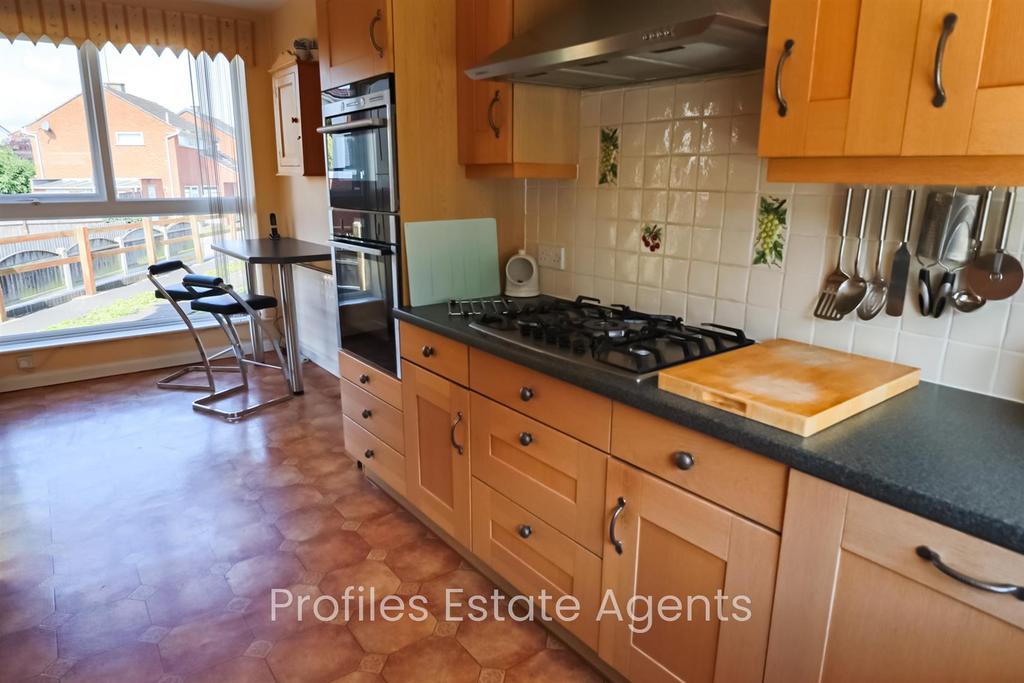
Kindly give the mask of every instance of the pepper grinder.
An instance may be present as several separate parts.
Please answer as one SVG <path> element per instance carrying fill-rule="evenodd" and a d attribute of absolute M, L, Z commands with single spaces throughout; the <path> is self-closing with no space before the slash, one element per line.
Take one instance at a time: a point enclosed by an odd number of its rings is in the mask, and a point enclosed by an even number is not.
<path fill-rule="evenodd" d="M 269 236 L 271 240 L 279 240 L 281 236 L 280 235 L 278 230 L 277 223 L 276 213 L 270 213 L 269 216 L 270 224 L 271 228 Z"/>

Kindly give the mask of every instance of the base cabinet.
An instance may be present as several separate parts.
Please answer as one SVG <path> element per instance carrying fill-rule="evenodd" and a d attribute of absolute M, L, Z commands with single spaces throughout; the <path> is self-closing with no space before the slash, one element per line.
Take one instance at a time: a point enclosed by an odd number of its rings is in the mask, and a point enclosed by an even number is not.
<path fill-rule="evenodd" d="M 761 681 L 767 648 L 779 547 L 778 535 L 646 473 L 613 459 L 608 467 L 606 511 L 610 516 L 610 536 L 604 549 L 603 586 L 606 605 L 610 591 L 623 615 L 622 621 L 606 611 L 600 625 L 599 656 L 631 680 L 648 682 L 729 683 Z M 634 611 L 639 618 L 629 620 L 625 607 L 632 598 L 652 601 L 649 608 L 639 601 Z M 619 553 L 612 538 L 622 545 Z"/>
<path fill-rule="evenodd" d="M 470 544 L 470 460 L 469 449 L 470 397 L 467 389 L 404 360 L 402 364 L 403 379 L 402 383 L 405 431 L 408 440 L 405 451 L 407 496 L 411 502 L 447 533 L 468 548 Z"/>
<path fill-rule="evenodd" d="M 874 681 L 992 681 L 1020 681 L 1024 667 L 1024 603 L 1012 594 L 1000 593 L 967 584 L 941 571 L 939 565 L 986 583 L 1024 586 L 1024 557 L 809 476 L 795 472 L 791 476 L 771 639 L 765 679 L 768 683 Z M 929 551 L 938 555 L 937 560 L 921 556 Z"/>

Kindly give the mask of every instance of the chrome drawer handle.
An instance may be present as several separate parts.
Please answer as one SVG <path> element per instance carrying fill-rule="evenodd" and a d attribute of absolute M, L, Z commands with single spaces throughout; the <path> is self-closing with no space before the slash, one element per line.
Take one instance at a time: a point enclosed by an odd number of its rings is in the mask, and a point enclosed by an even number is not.
<path fill-rule="evenodd" d="M 452 447 L 456 449 L 457 453 L 461 456 L 464 452 L 464 447 L 457 442 L 455 435 L 456 429 L 463 419 L 463 414 L 460 410 L 457 414 L 456 418 L 451 426 L 450 439 Z"/>
<path fill-rule="evenodd" d="M 372 415 L 372 411 L 369 409 L 364 409 L 361 414 L 364 419 L 370 419 Z"/>
<path fill-rule="evenodd" d="M 923 559 L 928 561 L 937 569 L 944 574 L 964 584 L 983 591 L 1011 595 L 1024 602 L 1024 586 L 995 583 L 979 580 L 962 573 L 945 564 L 938 553 L 924 545 L 916 547 L 916 554 Z"/>
<path fill-rule="evenodd" d="M 367 449 L 364 453 L 364 457 L 367 459 L 372 459 L 375 455 L 373 450 L 371 449 Z"/>
<path fill-rule="evenodd" d="M 529 538 L 532 534 L 532 527 L 528 525 L 524 524 L 519 526 L 518 533 L 521 538 L 525 539 Z"/>
<path fill-rule="evenodd" d="M 435 353 L 435 349 L 428 345 L 424 345 L 421 350 L 422 355 L 427 358 L 432 357 Z"/>
<path fill-rule="evenodd" d="M 955 13 L 950 13 L 945 15 L 943 22 L 943 27 L 936 48 L 934 72 L 934 82 L 935 94 L 932 101 L 933 106 L 937 108 L 942 107 L 945 103 L 947 98 L 942 79 L 942 73 L 944 54 L 948 40 L 955 27 L 958 17 Z"/>
<path fill-rule="evenodd" d="M 531 400 L 534 396 L 534 391 L 530 388 L 525 386 L 520 389 L 519 396 L 522 401 L 526 402 Z"/>
<path fill-rule="evenodd" d="M 366 374 L 361 374 L 358 379 L 361 384 L 365 384 L 369 383 L 370 379 L 370 377 Z"/>
<path fill-rule="evenodd" d="M 528 432 L 522 432 L 519 436 L 519 443 L 525 447 L 530 445 L 534 441 L 532 434 Z"/>
<path fill-rule="evenodd" d="M 617 501 L 617 506 L 611 517 L 609 528 L 609 538 L 617 554 L 623 555 L 623 546 L 622 541 L 616 538 L 615 532 L 618 519 L 626 505 L 626 501 L 624 497 L 619 497 Z"/>
<path fill-rule="evenodd" d="M 782 85 L 782 79 L 783 67 L 792 54 L 792 50 L 795 44 L 794 39 L 787 39 L 784 44 L 784 48 L 779 58 L 776 69 L 775 80 L 775 94 L 778 105 L 778 113 L 780 117 L 785 117 L 788 112 L 788 103 L 783 94 Z"/>
<path fill-rule="evenodd" d="M 673 461 L 680 470 L 688 470 L 692 468 L 695 462 L 693 455 L 687 452 L 680 451 L 673 454 Z"/>

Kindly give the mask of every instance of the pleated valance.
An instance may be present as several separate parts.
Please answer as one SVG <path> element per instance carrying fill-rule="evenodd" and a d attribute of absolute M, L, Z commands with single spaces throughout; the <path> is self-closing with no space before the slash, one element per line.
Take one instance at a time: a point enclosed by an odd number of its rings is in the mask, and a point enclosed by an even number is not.
<path fill-rule="evenodd" d="M 130 5 L 100 0 L 0 0 L 0 33 L 10 39 L 22 34 L 35 42 L 44 36 L 56 44 L 68 39 L 77 45 L 89 40 L 99 48 L 109 42 L 119 49 L 130 44 L 140 51 L 148 45 L 159 51 L 166 48 L 178 53 L 184 50 L 196 55 L 204 51 L 211 56 L 222 54 L 229 59 L 239 54 L 249 64 L 253 64 L 253 23 L 248 20 Z"/>

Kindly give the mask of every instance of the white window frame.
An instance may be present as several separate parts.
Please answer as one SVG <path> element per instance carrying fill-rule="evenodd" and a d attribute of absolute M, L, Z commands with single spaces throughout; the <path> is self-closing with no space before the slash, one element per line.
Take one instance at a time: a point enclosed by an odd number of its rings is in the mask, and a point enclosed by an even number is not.
<path fill-rule="evenodd" d="M 139 147 L 143 147 L 146 145 L 144 132 L 140 131 L 116 131 L 115 134 L 116 146 Z M 131 140 L 137 140 L 137 142 L 124 142 L 122 136 L 132 136 Z"/>
<path fill-rule="evenodd" d="M 211 213 L 211 202 L 217 202 L 217 210 L 227 213 L 242 210 L 237 197 L 134 199 L 118 200 L 117 195 L 110 134 L 104 100 L 99 50 L 89 42 L 77 47 L 84 109 L 93 165 L 93 180 L 96 190 L 93 194 L 0 195 L 0 215 L 5 220 L 40 220 L 70 218 L 117 217 L 145 215 L 206 214 Z M 230 66 L 233 95 L 236 107 L 246 102 L 238 93 L 245 93 L 244 71 L 235 59 Z M 239 145 L 239 157 L 236 161 L 240 169 L 245 145 L 241 129 L 236 127 L 236 137 L 244 143 Z M 208 68 L 206 60 L 211 59 L 204 54 L 196 58 L 199 71 Z M 246 120 L 245 109 L 236 109 L 236 118 Z"/>

